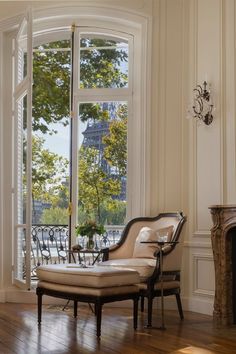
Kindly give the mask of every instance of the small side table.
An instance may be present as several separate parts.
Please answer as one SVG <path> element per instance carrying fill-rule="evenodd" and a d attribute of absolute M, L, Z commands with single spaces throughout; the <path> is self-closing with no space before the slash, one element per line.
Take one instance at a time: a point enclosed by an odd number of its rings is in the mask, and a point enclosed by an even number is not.
<path fill-rule="evenodd" d="M 91 264 L 88 265 L 94 265 L 99 259 L 103 253 L 103 251 L 101 248 L 100 250 L 90 249 L 73 250 L 73 249 L 71 250 L 67 250 L 67 253 L 72 256 L 73 262 L 76 263 L 77 263 L 76 258 L 79 258 L 78 259 L 79 264 L 86 266 L 87 261 L 86 259 L 86 255 L 89 256 L 91 256 L 92 260 Z M 77 255 L 77 257 L 75 256 Z"/>
<path fill-rule="evenodd" d="M 157 328 L 161 330 L 165 330 L 166 329 L 164 321 L 164 296 L 163 277 L 163 250 L 165 245 L 172 244 L 176 244 L 180 242 L 176 241 L 141 241 L 141 243 L 152 243 L 158 244 L 158 245 L 160 248 L 160 270 L 161 288 L 161 326 Z M 158 252 L 157 256 L 158 258 L 158 254 L 159 254 Z"/>

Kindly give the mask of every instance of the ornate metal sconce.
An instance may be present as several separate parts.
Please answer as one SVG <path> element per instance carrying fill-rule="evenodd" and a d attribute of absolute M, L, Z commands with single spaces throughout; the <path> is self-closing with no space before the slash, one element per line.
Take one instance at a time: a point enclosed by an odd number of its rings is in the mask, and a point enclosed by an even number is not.
<path fill-rule="evenodd" d="M 204 86 L 198 85 L 196 87 L 193 91 L 194 95 L 193 102 L 194 100 L 193 107 L 192 105 L 193 112 L 190 112 L 192 116 L 192 117 L 196 118 L 201 121 L 203 121 L 206 125 L 210 125 L 212 123 L 213 119 L 212 110 L 213 110 L 213 106 L 209 89 L 207 89 L 207 82 L 205 81 L 204 80 L 203 85 Z"/>

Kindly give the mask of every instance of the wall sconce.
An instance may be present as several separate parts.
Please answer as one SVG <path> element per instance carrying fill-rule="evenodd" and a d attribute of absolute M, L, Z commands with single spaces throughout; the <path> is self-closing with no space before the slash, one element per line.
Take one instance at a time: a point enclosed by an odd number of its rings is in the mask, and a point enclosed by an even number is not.
<path fill-rule="evenodd" d="M 188 112 L 190 113 L 192 117 L 204 122 L 206 125 L 210 125 L 212 123 L 213 119 L 212 110 L 213 110 L 213 106 L 210 93 L 210 89 L 208 88 L 207 90 L 207 83 L 208 82 L 204 81 L 203 86 L 199 85 L 197 85 L 193 92 L 194 95 L 193 100 L 192 112 Z"/>

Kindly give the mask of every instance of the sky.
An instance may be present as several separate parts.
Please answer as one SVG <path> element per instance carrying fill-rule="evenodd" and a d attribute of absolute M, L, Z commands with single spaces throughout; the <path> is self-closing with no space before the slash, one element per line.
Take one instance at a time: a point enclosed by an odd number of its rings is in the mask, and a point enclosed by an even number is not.
<path fill-rule="evenodd" d="M 69 159 L 70 136 L 70 127 L 69 125 L 65 127 L 58 123 L 57 124 L 53 124 L 52 123 L 51 128 L 57 130 L 57 134 L 50 135 L 48 134 L 41 134 L 37 132 L 37 135 L 44 138 L 45 139 L 44 146 L 45 149 L 49 149 L 50 151 L 55 153 L 68 159 Z M 82 143 L 83 139 L 83 137 L 82 133 L 85 129 L 86 125 L 82 123 L 80 123 L 81 127 L 80 126 L 79 139 L 79 148 Z"/>

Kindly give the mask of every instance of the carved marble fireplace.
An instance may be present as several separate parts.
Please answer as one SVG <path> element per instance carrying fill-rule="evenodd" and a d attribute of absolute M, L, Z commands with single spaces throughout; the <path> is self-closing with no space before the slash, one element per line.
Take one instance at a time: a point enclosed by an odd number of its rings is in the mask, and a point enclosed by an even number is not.
<path fill-rule="evenodd" d="M 227 325 L 236 324 L 236 205 L 215 205 L 208 208 L 210 209 L 213 221 L 213 226 L 211 230 L 211 236 L 215 269 L 215 293 L 213 317 L 215 325 Z"/>

